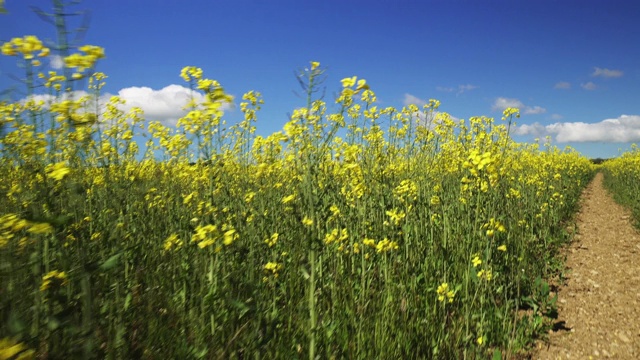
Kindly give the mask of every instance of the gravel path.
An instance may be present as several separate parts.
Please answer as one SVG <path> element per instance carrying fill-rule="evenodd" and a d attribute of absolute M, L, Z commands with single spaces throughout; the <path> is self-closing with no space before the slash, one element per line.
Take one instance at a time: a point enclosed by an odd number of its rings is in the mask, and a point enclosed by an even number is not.
<path fill-rule="evenodd" d="M 615 202 L 602 185 L 603 173 L 598 173 L 593 181 L 585 190 L 582 196 L 582 205 L 577 217 L 578 229 L 575 239 L 568 249 L 566 283 L 558 291 L 558 329 L 550 334 L 548 343 L 538 345 L 539 350 L 532 358 L 537 359 L 596 359 L 603 358 L 640 360 L 640 235 L 631 224 L 629 212 Z"/>

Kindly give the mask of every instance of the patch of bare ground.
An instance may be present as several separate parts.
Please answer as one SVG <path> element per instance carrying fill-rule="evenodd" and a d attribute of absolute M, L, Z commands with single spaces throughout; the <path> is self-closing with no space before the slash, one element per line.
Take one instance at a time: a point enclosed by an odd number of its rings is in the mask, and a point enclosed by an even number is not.
<path fill-rule="evenodd" d="M 581 208 L 577 216 L 577 233 L 572 244 L 568 247 L 566 283 L 558 289 L 558 318 L 547 342 L 539 342 L 532 358 L 537 359 L 594 359 L 603 358 L 640 360 L 640 235 L 634 227 L 628 211 L 616 203 L 603 187 L 603 173 L 598 173 L 593 181 L 585 190 L 582 196 Z"/>

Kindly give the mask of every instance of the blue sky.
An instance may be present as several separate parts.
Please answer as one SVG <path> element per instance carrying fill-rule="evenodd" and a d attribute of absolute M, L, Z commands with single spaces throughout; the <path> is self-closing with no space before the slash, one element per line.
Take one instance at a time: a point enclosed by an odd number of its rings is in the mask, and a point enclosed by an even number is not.
<path fill-rule="evenodd" d="M 519 142 L 549 135 L 558 147 L 571 146 L 590 157 L 613 157 L 632 142 L 640 142 L 640 32 L 640 6 L 637 1 L 545 0 L 392 1 L 328 0 L 318 1 L 170 0 L 86 0 L 69 9 L 75 11 L 90 10 L 89 28 L 81 43 L 103 46 L 107 54 L 97 68 L 109 76 L 104 90 L 112 94 L 119 94 L 145 109 L 149 120 L 173 121 L 180 116 L 179 105 L 175 104 L 185 84 L 179 76 L 182 67 L 191 65 L 203 68 L 206 77 L 218 80 L 238 100 L 248 90 L 261 91 L 266 102 L 258 116 L 258 133 L 265 134 L 281 129 L 293 108 L 304 106 L 304 100 L 294 95 L 300 90 L 293 71 L 307 66 L 312 59 L 327 68 L 326 100 L 332 101 L 342 78 L 355 75 L 366 80 L 377 94 L 379 105 L 400 107 L 434 98 L 442 101 L 441 109 L 460 119 L 484 115 L 500 119 L 502 107 L 517 106 L 522 109 L 515 137 Z M 50 12 L 53 4 L 48 0 L 6 0 L 7 15 L 0 15 L 0 41 L 30 34 L 46 39 L 55 39 L 54 29 L 36 16 L 29 7 L 36 6 Z M 16 84 L 8 74 L 20 74 L 13 58 L 1 57 L 0 62 L 0 89 Z M 240 110 L 229 110 L 225 116 L 231 123 L 241 117 Z M 80 17 L 70 18 L 71 29 L 80 25 Z"/>

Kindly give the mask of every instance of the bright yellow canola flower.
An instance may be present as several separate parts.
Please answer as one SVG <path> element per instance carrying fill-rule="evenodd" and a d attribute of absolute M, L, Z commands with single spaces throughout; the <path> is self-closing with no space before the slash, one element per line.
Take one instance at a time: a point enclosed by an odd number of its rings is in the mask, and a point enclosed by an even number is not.
<path fill-rule="evenodd" d="M 438 301 L 443 302 L 447 301 L 448 303 L 452 303 L 454 299 L 455 295 L 455 291 L 450 289 L 449 284 L 445 282 L 438 286 L 437 291 Z"/>
<path fill-rule="evenodd" d="M 3 55 L 10 56 L 16 56 L 21 53 L 25 60 L 30 60 L 34 58 L 36 52 L 39 52 L 38 57 L 45 57 L 49 55 L 50 49 L 44 46 L 40 40 L 35 35 L 28 35 L 21 38 L 14 38 L 2 45 L 1 51 Z"/>
<path fill-rule="evenodd" d="M 24 344 L 9 338 L 0 339 L 0 360 L 28 360 L 35 359 L 35 351 L 27 348 Z"/>
<path fill-rule="evenodd" d="M 71 171 L 66 165 L 64 162 L 58 162 L 58 163 L 47 165 L 46 169 L 45 170 L 47 174 L 48 177 L 53 179 L 57 181 L 61 180 L 71 172 Z"/>
<path fill-rule="evenodd" d="M 43 292 L 52 287 L 53 284 L 57 284 L 59 286 L 66 285 L 68 282 L 66 273 L 54 270 L 43 276 L 40 291 L 44 291 Z"/>

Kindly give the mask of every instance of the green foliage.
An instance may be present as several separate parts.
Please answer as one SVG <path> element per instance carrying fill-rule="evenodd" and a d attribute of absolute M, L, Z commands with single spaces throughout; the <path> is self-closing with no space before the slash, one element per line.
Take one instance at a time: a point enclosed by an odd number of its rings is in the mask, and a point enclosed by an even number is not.
<path fill-rule="evenodd" d="M 640 150 L 634 145 L 631 150 L 618 158 L 609 160 L 603 163 L 602 167 L 605 175 L 604 180 L 605 187 L 610 191 L 617 202 L 631 210 L 635 226 L 640 229 Z"/>

